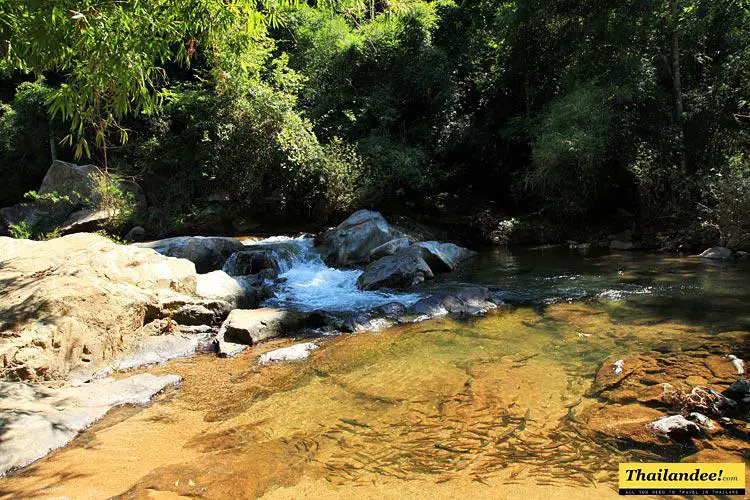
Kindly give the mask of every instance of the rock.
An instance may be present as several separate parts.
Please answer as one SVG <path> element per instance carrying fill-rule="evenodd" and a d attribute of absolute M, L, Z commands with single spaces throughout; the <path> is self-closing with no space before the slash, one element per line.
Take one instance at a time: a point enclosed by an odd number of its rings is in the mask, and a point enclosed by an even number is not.
<path fill-rule="evenodd" d="M 709 432 L 717 430 L 719 428 L 718 424 L 708 417 L 700 413 L 696 412 L 692 412 L 687 417 L 690 421 L 695 422 L 702 429 Z"/>
<path fill-rule="evenodd" d="M 64 234 L 68 234 L 80 232 L 94 232 L 102 228 L 113 215 L 113 213 L 107 210 L 85 209 L 72 212 L 60 227 L 60 231 Z"/>
<path fill-rule="evenodd" d="M 92 178 L 93 175 L 102 175 L 102 171 L 94 165 L 78 165 L 57 160 L 51 165 L 44 178 L 38 191 L 41 194 L 50 194 L 54 193 L 63 196 L 74 196 L 79 195 L 85 198 L 91 198 L 94 194 L 94 189 L 95 185 Z"/>
<path fill-rule="evenodd" d="M 587 423 L 590 429 L 595 433 L 640 445 L 658 445 L 662 443 L 658 436 L 651 432 L 647 427 L 652 422 L 664 416 L 662 412 L 636 403 L 619 406 L 608 405 L 593 413 L 588 419 Z"/>
<path fill-rule="evenodd" d="M 647 426 L 649 430 L 659 436 L 668 437 L 673 440 L 680 443 L 688 443 L 692 438 L 697 437 L 701 434 L 701 428 L 694 422 L 687 420 L 683 415 L 673 415 L 671 416 L 666 416 L 652 422 Z"/>
<path fill-rule="evenodd" d="M 302 248 L 295 242 L 279 241 L 281 242 L 259 245 L 253 244 L 245 246 L 243 250 L 232 255 L 223 266 L 223 270 L 228 274 L 234 276 L 256 275 L 265 272 L 266 276 L 275 277 L 291 268 L 294 261 L 302 257 Z"/>
<path fill-rule="evenodd" d="M 127 404 L 145 404 L 157 393 L 180 383 L 180 377 L 173 375 L 156 376 L 149 374 L 141 374 L 121 380 L 105 379 L 74 387 L 51 389 L 43 386 L 20 383 L 0 382 L 0 417 L 3 429 L 3 437 L 0 441 L 0 475 L 29 464 L 71 441 L 80 432 L 104 416 L 112 407 Z"/>
<path fill-rule="evenodd" d="M 634 244 L 632 241 L 628 242 L 618 241 L 619 240 L 614 240 L 609 243 L 609 248 L 613 250 L 630 250 L 634 248 Z"/>
<path fill-rule="evenodd" d="M 458 263 L 476 255 L 476 253 L 470 250 L 451 243 L 442 243 L 435 241 L 427 241 L 413 244 L 422 250 L 422 257 L 434 273 L 444 271 L 450 271 L 454 270 Z"/>
<path fill-rule="evenodd" d="M 216 341 L 220 355 L 231 356 L 241 352 L 246 346 L 253 345 L 266 340 L 292 333 L 304 327 L 311 326 L 323 326 L 322 320 L 316 316 L 292 311 L 288 311 L 271 308 L 260 308 L 262 309 L 246 310 L 236 309 L 232 311 L 222 325 L 216 337 Z"/>
<path fill-rule="evenodd" d="M 686 463 L 740 463 L 744 462 L 741 454 L 736 454 L 721 450 L 705 449 L 681 459 L 681 462 Z"/>
<path fill-rule="evenodd" d="M 741 402 L 750 397 L 750 380 L 745 379 L 741 379 L 733 383 L 725 390 L 723 394 L 727 397 L 738 402 Z"/>
<path fill-rule="evenodd" d="M 234 307 L 227 301 L 216 299 L 196 299 L 190 296 L 170 292 L 158 294 L 158 302 L 154 305 L 149 305 L 146 316 L 148 320 L 152 319 L 167 318 L 181 325 L 220 325 Z"/>
<path fill-rule="evenodd" d="M 406 288 L 423 282 L 434 277 L 433 271 L 423 258 L 420 247 L 412 246 L 393 255 L 384 257 L 368 265 L 363 273 L 357 280 L 357 286 L 363 290 L 374 290 L 382 288 Z"/>
<path fill-rule="evenodd" d="M 194 265 L 189 261 L 161 256 L 152 250 L 116 244 L 97 234 L 78 233 L 47 241 L 16 240 L 0 237 L 0 280 L 4 293 L 0 294 L 0 329 L 5 333 L 0 339 L 0 375 L 7 379 L 40 380 L 65 379 L 73 369 L 84 366 L 93 367 L 105 364 L 116 358 L 142 337 L 139 331 L 145 322 L 147 309 L 157 307 L 159 290 L 166 290 L 192 296 L 195 292 L 197 280 Z"/>
<path fill-rule="evenodd" d="M 373 249 L 370 253 L 370 262 L 386 256 L 395 254 L 399 250 L 409 247 L 411 245 L 411 241 L 405 237 L 404 237 L 391 240 Z"/>
<path fill-rule="evenodd" d="M 199 348 L 202 342 L 206 341 L 211 332 L 210 327 L 192 334 L 180 333 L 172 335 L 159 335 L 147 337 L 137 344 L 131 349 L 122 355 L 120 359 L 113 363 L 112 370 L 123 370 L 136 368 L 147 365 L 160 364 L 172 359 L 192 356 Z"/>
<path fill-rule="evenodd" d="M 305 342 L 290 347 L 279 349 L 262 354 L 258 360 L 258 364 L 262 365 L 277 362 L 290 362 L 303 360 L 309 357 L 312 352 L 319 347 L 316 344 L 311 342 Z"/>
<path fill-rule="evenodd" d="M 438 316 L 447 314 L 470 315 L 484 314 L 490 309 L 497 307 L 494 303 L 490 301 L 490 297 L 488 289 L 484 287 L 464 287 L 457 290 L 449 291 L 442 291 L 420 300 L 408 309 L 410 313 L 427 316 Z"/>
<path fill-rule="evenodd" d="M 150 248 L 163 255 L 186 259 L 194 263 L 198 273 L 206 273 L 220 269 L 231 255 L 244 249 L 242 242 L 234 238 L 224 237 L 184 236 L 164 239 L 152 242 L 134 244 L 141 248 Z"/>
<path fill-rule="evenodd" d="M 361 209 L 353 214 L 338 226 L 319 234 L 316 238 L 315 245 L 325 263 L 331 266 L 350 266 L 369 262 L 374 249 L 400 236 L 388 223 L 380 213 Z"/>
<path fill-rule="evenodd" d="M 202 298 L 212 300 L 219 300 L 227 302 L 234 308 L 243 308 L 248 309 L 257 308 L 260 302 L 260 298 L 258 290 L 254 288 L 251 283 L 241 277 L 236 278 L 230 276 L 223 271 L 214 271 L 209 273 L 197 275 L 197 280 L 196 295 Z"/>
<path fill-rule="evenodd" d="M 723 247 L 713 247 L 706 250 L 699 255 L 702 258 L 714 260 L 720 260 L 727 261 L 733 259 L 733 253 L 730 249 Z"/>
<path fill-rule="evenodd" d="M 695 411 L 703 414 L 717 417 L 721 416 L 734 414 L 738 407 L 737 402 L 707 387 L 701 386 L 695 386 L 685 398 L 684 409 L 691 411 Z"/>
<path fill-rule="evenodd" d="M 147 235 L 146 231 L 143 227 L 139 226 L 134 226 L 136 227 L 131 228 L 129 232 L 125 235 L 124 239 L 127 241 L 137 242 L 141 242 L 145 240 Z"/>

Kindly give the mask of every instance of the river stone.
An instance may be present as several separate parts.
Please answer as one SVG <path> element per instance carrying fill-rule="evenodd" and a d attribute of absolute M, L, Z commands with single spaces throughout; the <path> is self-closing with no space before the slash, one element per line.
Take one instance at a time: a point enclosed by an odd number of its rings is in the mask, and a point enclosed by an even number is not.
<path fill-rule="evenodd" d="M 699 256 L 706 259 L 715 260 L 722 260 L 727 261 L 733 259 L 733 253 L 730 249 L 723 247 L 712 247 L 702 252 Z"/>
<path fill-rule="evenodd" d="M 373 249 L 370 254 L 370 260 L 373 261 L 386 256 L 395 254 L 399 250 L 409 247 L 411 245 L 411 241 L 405 237 L 404 237 L 391 240 Z"/>
<path fill-rule="evenodd" d="M 78 165 L 57 160 L 52 163 L 45 176 L 38 191 L 41 194 L 54 194 L 68 196 L 75 196 L 77 194 L 85 198 L 91 198 L 95 186 L 92 175 L 102 175 L 102 171 L 94 165 Z"/>
<path fill-rule="evenodd" d="M 5 293 L 0 294 L 0 328 L 5 334 L 0 337 L 0 377 L 15 380 L 63 380 L 76 367 L 103 365 L 116 358 L 143 337 L 138 330 L 143 326 L 147 311 L 158 304 L 158 291 L 164 289 L 191 296 L 195 293 L 197 280 L 194 266 L 190 261 L 162 256 L 152 250 L 117 244 L 97 234 L 79 233 L 47 241 L 18 240 L 0 237 L 0 279 Z"/>
<path fill-rule="evenodd" d="M 257 308 L 260 302 L 259 292 L 250 282 L 242 277 L 232 277 L 223 271 L 218 270 L 209 273 L 197 275 L 197 280 L 196 295 L 201 298 L 213 300 L 221 300 L 229 303 L 234 308 Z"/>
<path fill-rule="evenodd" d="M 371 254 L 374 249 L 392 240 L 401 236 L 398 232 L 394 230 L 380 213 L 361 209 L 353 214 L 339 225 L 318 235 L 315 242 L 316 247 L 324 261 L 330 266 L 350 266 L 369 262 Z"/>
<path fill-rule="evenodd" d="M 357 286 L 363 290 L 374 290 L 382 288 L 406 288 L 416 285 L 434 277 L 433 271 L 423 258 L 422 249 L 414 245 L 393 255 L 384 257 L 368 265 L 357 281 Z"/>
<path fill-rule="evenodd" d="M 438 316 L 447 314 L 470 315 L 476 315 L 486 313 L 488 310 L 496 308 L 496 304 L 490 301 L 490 297 L 489 290 L 484 287 L 465 287 L 457 290 L 452 290 L 442 291 L 420 300 L 407 309 L 409 313 L 427 316 Z"/>
<path fill-rule="evenodd" d="M 476 255 L 476 253 L 466 248 L 450 243 L 442 243 L 435 241 L 427 241 L 414 244 L 422 250 L 422 256 L 426 263 L 429 265 L 433 272 L 448 271 L 454 270 L 458 263 L 471 257 Z"/>
<path fill-rule="evenodd" d="M 128 231 L 124 238 L 127 241 L 137 242 L 141 242 L 145 240 L 147 235 L 146 231 L 143 227 L 139 226 L 135 226 Z"/>
<path fill-rule="evenodd" d="M 673 440 L 682 443 L 687 443 L 693 438 L 701 435 L 701 429 L 696 423 L 691 421 L 680 415 L 674 415 L 670 416 L 665 416 L 648 424 L 647 428 L 652 432 L 659 436 L 668 437 Z"/>
<path fill-rule="evenodd" d="M 232 255 L 223 266 L 223 270 L 230 275 L 235 276 L 257 275 L 261 274 L 267 277 L 275 278 L 280 274 L 290 269 L 294 261 L 301 257 L 302 250 L 297 241 L 272 242 L 261 245 L 256 244 L 246 245 L 243 250 Z"/>
<path fill-rule="evenodd" d="M 198 273 L 206 273 L 220 269 L 231 255 L 244 249 L 242 242 L 234 238 L 222 237 L 182 236 L 144 243 L 136 243 L 135 246 L 142 248 L 150 248 L 163 255 L 186 259 L 194 263 Z"/>
<path fill-rule="evenodd" d="M 247 346 L 294 332 L 306 326 L 323 326 L 322 320 L 316 316 L 299 312 L 283 310 L 272 308 L 263 308 L 248 310 L 236 309 L 232 311 L 222 325 L 216 337 L 216 342 L 220 356 L 232 356 L 239 353 Z"/>
<path fill-rule="evenodd" d="M 258 364 L 262 365 L 277 362 L 287 362 L 300 361 L 308 358 L 313 351 L 319 347 L 316 344 L 311 342 L 306 342 L 268 352 L 261 355 L 258 360 Z"/>
<path fill-rule="evenodd" d="M 77 434 L 104 416 L 112 407 L 127 404 L 146 404 L 156 393 L 180 383 L 180 377 L 176 375 L 155 376 L 151 374 L 140 374 L 125 379 L 115 380 L 110 378 L 102 379 L 75 387 L 68 386 L 58 389 L 24 383 L 0 382 L 0 420 L 2 424 L 2 439 L 0 443 L 0 475 L 29 464 L 71 441 Z"/>

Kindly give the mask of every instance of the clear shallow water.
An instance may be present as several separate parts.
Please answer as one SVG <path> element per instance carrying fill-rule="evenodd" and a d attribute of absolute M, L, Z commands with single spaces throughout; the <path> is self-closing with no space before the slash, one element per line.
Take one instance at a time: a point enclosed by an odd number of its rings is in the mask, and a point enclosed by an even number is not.
<path fill-rule="evenodd" d="M 526 251 L 512 255 L 498 251 L 480 256 L 455 273 L 443 276 L 424 290 L 456 283 L 482 283 L 507 292 L 506 298 L 512 305 L 486 317 L 465 321 L 443 318 L 372 333 L 345 335 L 324 342 L 307 362 L 259 367 L 254 361 L 262 352 L 294 342 L 285 340 L 262 345 L 233 360 L 202 356 L 149 369 L 158 373 L 178 373 L 184 377 L 183 387 L 145 409 L 116 411 L 74 443 L 15 476 L 0 481 L 0 492 L 10 496 L 48 496 L 99 497 L 124 493 L 125 498 L 170 496 L 311 498 L 498 497 L 598 498 L 616 497 L 616 465 L 622 461 L 663 459 L 652 452 L 621 449 L 617 442 L 591 434 L 583 421 L 603 403 L 590 395 L 595 374 L 605 359 L 652 351 L 689 357 L 693 351 L 748 350 L 750 272 L 745 264 L 717 265 L 700 261 L 631 254 L 583 257 L 560 251 Z"/>

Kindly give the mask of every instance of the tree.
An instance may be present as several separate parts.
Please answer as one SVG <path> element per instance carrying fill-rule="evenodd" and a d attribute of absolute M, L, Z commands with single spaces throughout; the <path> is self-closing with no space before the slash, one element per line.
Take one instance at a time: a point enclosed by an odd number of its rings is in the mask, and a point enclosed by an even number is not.
<path fill-rule="evenodd" d="M 175 63 L 187 66 L 199 55 L 208 61 L 211 74 L 219 86 L 230 85 L 233 79 L 247 77 L 254 69 L 254 54 L 269 25 L 277 23 L 280 8 L 295 0 L 57 0 L 0 0 L 0 46 L 6 65 L 38 75 L 53 73 L 61 75 L 64 81 L 50 98 L 51 112 L 70 122 L 70 133 L 66 138 L 75 148 L 76 156 L 92 155 L 88 137 L 93 132 L 96 146 L 102 150 L 102 161 L 105 167 L 108 137 L 113 131 L 118 133 L 120 142 L 127 141 L 127 132 L 121 121 L 128 116 L 154 113 L 159 107 L 163 97 L 161 90 L 168 77 L 165 65 Z"/>

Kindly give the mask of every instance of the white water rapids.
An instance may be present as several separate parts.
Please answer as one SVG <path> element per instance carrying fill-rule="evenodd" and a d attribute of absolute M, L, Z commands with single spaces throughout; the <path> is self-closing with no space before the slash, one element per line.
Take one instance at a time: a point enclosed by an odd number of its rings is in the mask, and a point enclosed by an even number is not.
<path fill-rule="evenodd" d="M 408 306 L 418 301 L 423 295 L 412 293 L 391 293 L 375 291 L 361 291 L 355 283 L 363 271 L 359 269 L 339 269 L 328 267 L 314 249 L 312 238 L 294 238 L 277 236 L 263 240 L 245 243 L 247 247 L 258 246 L 278 249 L 277 254 L 285 256 L 282 260 L 282 272 L 279 277 L 282 283 L 277 286 L 275 297 L 266 301 L 265 305 L 289 308 L 309 311 L 313 310 L 342 311 L 366 310 L 389 303 L 397 302 Z"/>

